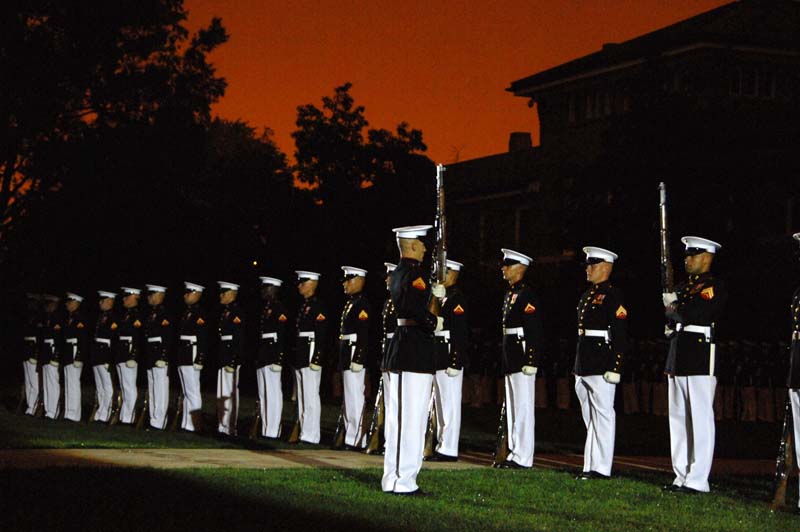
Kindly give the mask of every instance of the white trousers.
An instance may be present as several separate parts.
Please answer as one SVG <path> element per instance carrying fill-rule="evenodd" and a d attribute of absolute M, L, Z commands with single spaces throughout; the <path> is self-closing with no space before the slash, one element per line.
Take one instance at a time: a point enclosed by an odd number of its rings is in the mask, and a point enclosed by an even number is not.
<path fill-rule="evenodd" d="M 346 429 L 345 438 L 345 444 L 351 446 L 362 448 L 365 446 L 365 436 L 362 432 L 361 420 L 364 407 L 365 379 L 365 369 L 355 373 L 346 369 L 342 373 L 344 392 L 345 413 L 344 420 Z"/>
<path fill-rule="evenodd" d="M 526 375 L 521 372 L 505 375 L 506 409 L 508 444 L 509 451 L 507 459 L 525 467 L 532 467 L 534 458 L 535 438 L 535 375 Z"/>
<path fill-rule="evenodd" d="M 47 363 L 42 367 L 43 375 L 43 383 L 44 387 L 43 394 L 43 398 L 45 417 L 52 419 L 56 419 L 59 413 L 59 406 L 61 390 L 60 383 L 60 368 Z"/>
<path fill-rule="evenodd" d="M 82 412 L 81 405 L 82 396 L 80 379 L 82 372 L 82 367 L 76 368 L 73 364 L 69 364 L 64 367 L 64 382 L 65 380 L 64 391 L 65 395 L 64 402 L 64 419 L 75 421 L 80 421 Z"/>
<path fill-rule="evenodd" d="M 462 389 L 463 381 L 463 370 L 455 377 L 448 376 L 445 370 L 440 370 L 435 373 L 433 391 L 436 405 L 437 433 L 438 444 L 436 450 L 440 454 L 454 457 L 458 456 L 458 447 L 460 434 Z"/>
<path fill-rule="evenodd" d="M 271 438 L 278 438 L 280 435 L 282 410 L 283 408 L 283 397 L 281 381 L 281 371 L 272 371 L 267 365 L 256 370 L 259 399 L 260 403 L 261 427 L 261 436 Z"/>
<path fill-rule="evenodd" d="M 25 360 L 23 363 L 25 389 L 27 406 L 25 413 L 29 415 L 34 415 L 39 395 L 39 382 L 37 370 L 37 364 L 29 362 L 29 360 Z"/>
<path fill-rule="evenodd" d="M 96 389 L 96 396 L 98 408 L 92 421 L 108 422 L 110 415 L 114 392 L 112 383 L 111 374 L 106 364 L 93 365 L 93 371 Z"/>
<path fill-rule="evenodd" d="M 122 403 L 120 411 L 120 423 L 130 424 L 134 422 L 136 401 L 138 397 L 137 379 L 138 367 L 128 368 L 125 362 L 121 362 L 116 364 L 122 397 Z"/>
<path fill-rule="evenodd" d="M 221 368 L 218 370 L 217 397 L 218 432 L 224 434 L 233 436 L 237 434 L 237 428 L 239 401 L 239 376 L 240 366 L 236 366 L 235 371 L 230 373 Z"/>
<path fill-rule="evenodd" d="M 795 449 L 795 457 L 800 457 L 800 389 L 789 389 L 790 400 L 792 409 L 793 423 L 793 434 Z M 800 460 L 798 460 L 797 466 L 800 471 Z M 798 508 L 800 508 L 800 496 L 798 499 Z"/>
<path fill-rule="evenodd" d="M 297 386 L 298 418 L 300 422 L 300 441 L 314 444 L 318 444 L 320 440 L 320 425 L 321 405 L 319 393 L 319 389 L 321 380 L 321 371 L 314 371 L 307 367 L 295 371 L 295 375 Z"/>
<path fill-rule="evenodd" d="M 590 376 L 576 376 L 575 389 L 579 402 L 583 419 L 587 432 L 584 450 L 584 472 L 593 471 L 610 477 L 614 453 L 616 417 L 614 406 L 616 386 L 605 381 L 601 375 Z"/>
<path fill-rule="evenodd" d="M 193 365 L 183 365 L 178 368 L 183 394 L 183 398 L 181 428 L 187 431 L 194 432 L 196 429 L 194 421 L 195 417 L 199 417 L 202 412 L 202 398 L 200 384 L 200 370 L 195 369 Z"/>
<path fill-rule="evenodd" d="M 715 444 L 715 422 L 713 406 L 716 384 L 716 376 L 669 376 L 668 381 L 668 399 L 671 453 L 673 469 L 676 475 L 673 484 L 690 488 L 703 492 L 710 491 L 708 479 L 712 464 Z"/>
<path fill-rule="evenodd" d="M 149 403 L 148 407 L 149 421 L 151 427 L 162 430 L 166 427 L 169 401 L 169 385 L 168 366 L 163 368 L 153 367 L 147 369 Z"/>
<path fill-rule="evenodd" d="M 381 488 L 385 492 L 406 493 L 416 491 L 418 487 L 416 480 L 423 463 L 423 454 L 428 417 L 428 407 L 432 391 L 433 375 L 424 373 L 402 372 L 398 373 L 386 372 L 382 374 L 384 379 L 385 421 L 385 440 L 384 471 Z"/>

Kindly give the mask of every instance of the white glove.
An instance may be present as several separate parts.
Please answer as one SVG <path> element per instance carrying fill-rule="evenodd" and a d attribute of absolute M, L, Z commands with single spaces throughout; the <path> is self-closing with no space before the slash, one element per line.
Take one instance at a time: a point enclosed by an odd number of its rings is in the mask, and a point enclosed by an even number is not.
<path fill-rule="evenodd" d="M 606 382 L 612 384 L 618 384 L 620 381 L 620 374 L 615 372 L 608 371 L 604 373 L 603 377 Z"/>
<path fill-rule="evenodd" d="M 36 358 L 29 358 L 28 361 L 31 364 L 37 364 L 37 362 L 38 362 Z"/>
<path fill-rule="evenodd" d="M 664 307 L 668 307 L 677 301 L 677 296 L 675 292 L 671 292 L 667 293 L 662 293 L 662 300 Z"/>
<path fill-rule="evenodd" d="M 106 363 L 102 365 L 107 372 L 109 369 L 109 365 L 110 364 Z"/>
<path fill-rule="evenodd" d="M 227 365 L 223 367 L 224 371 L 228 373 L 233 373 L 235 372 L 235 368 L 233 366 Z"/>
<path fill-rule="evenodd" d="M 364 368 L 365 367 L 361 364 L 355 363 L 356 362 L 351 362 L 350 367 L 350 371 L 357 373 L 361 372 Z"/>
<path fill-rule="evenodd" d="M 321 366 L 316 364 L 311 363 L 310 362 L 309 367 L 312 371 L 319 371 L 323 368 Z"/>
<path fill-rule="evenodd" d="M 270 370 L 277 373 L 282 371 L 282 366 L 278 364 L 271 364 L 269 367 Z"/>
<path fill-rule="evenodd" d="M 131 368 L 132 369 L 137 367 L 137 363 L 135 360 L 131 359 L 129 360 L 127 360 L 125 364 L 127 368 Z"/>
<path fill-rule="evenodd" d="M 668 325 L 664 325 L 664 336 L 668 339 L 672 337 L 674 335 L 675 331 L 673 328 Z"/>
<path fill-rule="evenodd" d="M 194 365 L 193 363 L 193 368 L 198 371 L 203 369 L 203 365 L 201 364 L 195 363 Z"/>
<path fill-rule="evenodd" d="M 441 299 L 446 296 L 446 289 L 444 285 L 440 283 L 434 283 L 432 287 L 432 293 L 436 298 Z"/>
<path fill-rule="evenodd" d="M 443 323 L 444 321 L 442 317 L 437 317 L 437 324 L 435 328 L 435 332 L 436 330 L 437 332 L 443 330 Z"/>
<path fill-rule="evenodd" d="M 79 369 L 83 367 L 83 362 L 79 360 L 74 360 L 72 364 L 73 364 L 74 368 Z"/>
<path fill-rule="evenodd" d="M 55 360 L 51 360 L 50 362 L 49 360 L 49 364 L 55 367 L 59 367 L 59 361 Z"/>
<path fill-rule="evenodd" d="M 459 375 L 461 371 L 460 369 L 453 368 L 452 367 L 448 367 L 445 371 L 448 377 L 455 377 Z"/>
<path fill-rule="evenodd" d="M 162 368 L 166 367 L 167 363 L 166 361 L 162 360 L 157 360 L 154 365 L 155 365 L 156 368 Z"/>
<path fill-rule="evenodd" d="M 537 368 L 533 366 L 523 366 L 522 369 L 523 374 L 529 376 L 536 375 L 538 368 Z"/>

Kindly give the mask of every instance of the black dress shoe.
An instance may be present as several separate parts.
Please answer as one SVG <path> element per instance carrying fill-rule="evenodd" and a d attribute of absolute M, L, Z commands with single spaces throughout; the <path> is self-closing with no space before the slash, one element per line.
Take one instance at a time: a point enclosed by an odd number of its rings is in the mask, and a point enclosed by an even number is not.
<path fill-rule="evenodd" d="M 575 477 L 575 480 L 588 480 L 592 479 L 591 472 L 583 472 L 581 473 Z"/>
<path fill-rule="evenodd" d="M 502 469 L 529 469 L 525 466 L 523 466 L 511 460 L 507 460 L 498 466 Z"/>
<path fill-rule="evenodd" d="M 674 484 L 667 484 L 669 485 L 665 485 L 662 487 L 662 491 L 669 492 L 676 492 L 680 490 L 681 486 Z"/>
<path fill-rule="evenodd" d="M 609 480 L 611 476 L 603 475 L 598 472 L 594 471 L 589 471 L 587 472 L 583 472 L 579 475 L 574 478 L 577 480 L 590 480 L 594 479 L 599 480 Z"/>
<path fill-rule="evenodd" d="M 425 461 L 434 462 L 457 462 L 459 457 L 455 456 L 451 456 L 442 454 L 438 452 L 434 452 L 434 454 L 428 457 L 424 458 Z"/>
<path fill-rule="evenodd" d="M 700 491 L 686 486 L 681 486 L 674 490 L 677 494 L 678 493 L 693 495 L 701 493 Z"/>
<path fill-rule="evenodd" d="M 418 488 L 418 489 L 415 490 L 411 492 L 393 492 L 395 495 L 403 497 L 427 497 L 429 494 Z"/>

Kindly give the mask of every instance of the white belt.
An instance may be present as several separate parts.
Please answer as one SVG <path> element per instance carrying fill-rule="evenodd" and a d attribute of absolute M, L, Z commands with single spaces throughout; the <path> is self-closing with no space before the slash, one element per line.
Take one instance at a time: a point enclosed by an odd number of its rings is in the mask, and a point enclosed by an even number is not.
<path fill-rule="evenodd" d="M 393 338 L 394 334 L 393 332 L 389 333 L 386 333 L 386 338 L 387 340 Z"/>
<path fill-rule="evenodd" d="M 160 336 L 157 336 L 153 337 L 148 337 L 147 342 L 150 343 L 158 343 L 162 342 L 162 337 Z"/>
<path fill-rule="evenodd" d="M 302 331 L 298 332 L 298 337 L 301 338 L 307 338 L 312 341 L 315 337 L 315 332 L 313 331 Z"/>
<path fill-rule="evenodd" d="M 133 339 L 133 337 L 131 336 L 120 336 L 119 339 L 121 341 L 125 341 L 131 343 Z"/>
<path fill-rule="evenodd" d="M 233 335 L 221 335 L 220 338 L 220 340 L 225 341 L 232 341 L 233 339 Z"/>
<path fill-rule="evenodd" d="M 599 337 L 604 338 L 607 343 L 609 340 L 609 332 L 606 330 L 579 329 L 578 329 L 579 336 L 592 337 Z"/>
<path fill-rule="evenodd" d="M 50 345 L 54 345 L 54 339 L 45 339 L 42 341 L 46 344 Z"/>
<path fill-rule="evenodd" d="M 706 337 L 706 341 L 710 341 L 711 337 L 711 326 L 684 325 L 679 322 L 676 327 L 676 331 L 683 331 L 693 333 L 702 334 Z"/>
<path fill-rule="evenodd" d="M 792 340 L 800 340 L 800 331 L 794 331 L 792 335 Z"/>
<path fill-rule="evenodd" d="M 28 337 L 24 337 L 24 341 L 32 342 L 36 342 L 37 340 L 38 339 L 34 336 L 26 336 Z"/>
<path fill-rule="evenodd" d="M 520 337 L 524 337 L 524 331 L 523 327 L 517 327 L 515 328 L 503 328 L 503 334 L 506 335 L 512 335 Z"/>
<path fill-rule="evenodd" d="M 451 340 L 450 339 L 450 331 L 448 330 L 443 330 L 439 331 L 435 331 L 434 334 L 436 337 L 440 337 L 445 339 L 447 341 Z"/>
<path fill-rule="evenodd" d="M 183 341 L 187 341 L 192 343 L 196 343 L 197 341 L 197 336 L 195 335 L 180 335 L 179 339 Z"/>
<path fill-rule="evenodd" d="M 262 339 L 271 339 L 275 341 L 277 341 L 277 332 L 273 332 L 269 333 L 262 333 L 261 336 Z"/>
<path fill-rule="evenodd" d="M 67 343 L 77 345 L 78 341 L 78 339 L 76 338 L 66 338 L 65 341 Z"/>
<path fill-rule="evenodd" d="M 111 341 L 110 339 L 102 338 L 95 338 L 95 342 L 109 346 L 111 345 Z"/>
<path fill-rule="evenodd" d="M 339 339 L 343 341 L 356 342 L 357 340 L 358 334 L 356 333 L 350 333 L 352 334 L 341 335 L 340 334 Z"/>

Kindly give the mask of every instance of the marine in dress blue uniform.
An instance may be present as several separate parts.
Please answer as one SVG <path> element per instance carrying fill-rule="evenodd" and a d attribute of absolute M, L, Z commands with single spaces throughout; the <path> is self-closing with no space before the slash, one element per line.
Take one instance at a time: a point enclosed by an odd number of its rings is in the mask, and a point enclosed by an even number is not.
<path fill-rule="evenodd" d="M 667 317 L 674 322 L 674 329 L 667 331 L 670 343 L 665 369 L 668 379 L 668 398 L 671 456 L 675 478 L 672 484 L 665 486 L 665 490 L 684 493 L 706 492 L 710 490 L 708 479 L 712 464 L 715 444 L 715 421 L 713 406 L 716 384 L 716 322 L 721 316 L 729 294 L 724 282 L 712 274 L 710 270 L 713 258 L 722 245 L 703 237 L 686 236 L 681 239 L 685 246 L 685 267 L 688 277 L 673 293 L 664 293 L 663 298 Z"/>
<path fill-rule="evenodd" d="M 616 420 L 614 406 L 616 387 L 620 380 L 624 355 L 627 350 L 627 312 L 621 290 L 612 284 L 609 279 L 618 254 L 602 248 L 589 246 L 583 248 L 586 258 L 586 278 L 592 285 L 581 295 L 577 309 L 578 335 L 574 367 L 575 387 L 587 433 L 584 451 L 584 461 L 583 472 L 577 477 L 582 480 L 610 477 L 614 452 Z"/>
<path fill-rule="evenodd" d="M 259 324 L 258 350 L 256 360 L 256 371 L 261 419 L 261 436 L 269 438 L 278 438 L 280 434 L 283 405 L 283 396 L 281 380 L 282 369 L 286 362 L 286 326 L 288 322 L 288 312 L 279 297 L 279 292 L 283 282 L 275 277 L 261 276 L 261 295 L 263 302 Z"/>

